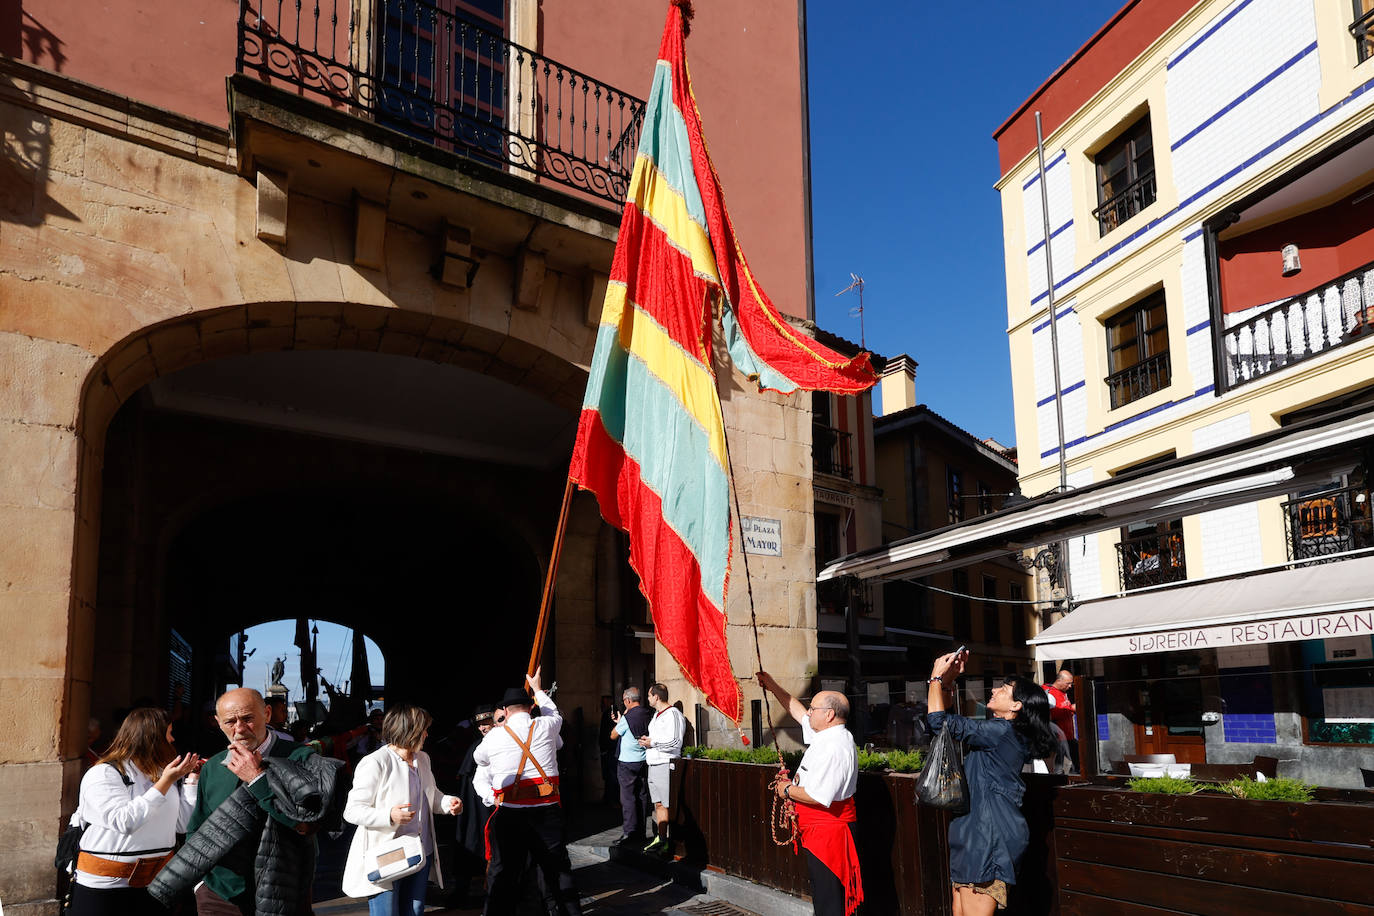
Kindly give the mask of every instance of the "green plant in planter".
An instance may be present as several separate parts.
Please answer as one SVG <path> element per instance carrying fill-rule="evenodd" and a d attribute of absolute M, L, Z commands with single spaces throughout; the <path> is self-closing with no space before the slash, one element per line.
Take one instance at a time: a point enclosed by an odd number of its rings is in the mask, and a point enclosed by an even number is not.
<path fill-rule="evenodd" d="M 776 766 L 777 762 L 777 753 L 772 747 L 754 748 L 712 748 L 697 746 L 683 748 L 683 757 L 720 761 L 724 761 Z M 784 764 L 790 771 L 794 771 L 802 756 L 802 751 L 783 752 Z"/>
<path fill-rule="evenodd" d="M 924 765 L 924 752 L 918 749 L 910 751 L 895 750 L 887 753 L 888 766 L 893 772 L 902 773 L 913 773 L 922 769 Z"/>
<path fill-rule="evenodd" d="M 858 764 L 860 772 L 881 772 L 887 770 L 901 773 L 918 772 L 924 764 L 924 754 L 921 750 L 878 752 L 859 749 L 858 754 Z M 776 766 L 778 754 L 771 748 L 710 748 L 698 746 L 690 746 L 683 749 L 683 757 Z M 783 752 L 784 765 L 794 773 L 802 757 L 803 751 Z"/>
<path fill-rule="evenodd" d="M 1127 787 L 1132 791 L 1157 794 L 1178 795 L 1193 795 L 1203 788 L 1190 778 L 1184 777 L 1161 776 L 1159 777 L 1142 777 L 1130 779 L 1127 783 Z"/>
<path fill-rule="evenodd" d="M 1240 798 L 1256 800 L 1275 800 L 1295 802 L 1307 802 L 1313 799 L 1313 786 L 1301 780 L 1285 777 L 1278 777 L 1262 781 L 1257 781 L 1247 776 L 1243 776 L 1223 785 L 1219 788 Z"/>

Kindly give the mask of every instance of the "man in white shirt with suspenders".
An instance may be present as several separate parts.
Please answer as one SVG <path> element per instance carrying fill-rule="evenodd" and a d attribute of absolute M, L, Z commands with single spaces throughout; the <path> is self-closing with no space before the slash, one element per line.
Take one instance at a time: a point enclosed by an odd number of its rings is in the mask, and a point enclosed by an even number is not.
<path fill-rule="evenodd" d="M 532 860 L 542 873 L 546 887 L 558 905 L 551 913 L 581 916 L 579 896 L 573 880 L 565 843 L 556 753 L 563 743 L 560 734 L 562 718 L 552 699 L 541 688 L 539 669 L 533 676 L 525 676 L 541 715 L 531 717 L 531 700 L 520 687 L 507 690 L 501 702 L 507 719 L 488 733 L 474 753 L 474 762 L 489 769 L 497 805 L 486 827 L 489 853 L 488 894 L 483 916 L 510 916 L 514 914 L 523 890 L 522 876 L 526 862 Z"/>

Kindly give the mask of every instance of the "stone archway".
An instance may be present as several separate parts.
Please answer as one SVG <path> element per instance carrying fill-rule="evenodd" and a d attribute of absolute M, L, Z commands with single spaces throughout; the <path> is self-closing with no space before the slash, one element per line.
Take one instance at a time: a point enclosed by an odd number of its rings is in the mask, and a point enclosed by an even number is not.
<path fill-rule="evenodd" d="M 139 398 L 210 366 L 218 371 L 247 360 L 314 358 L 325 352 L 364 354 L 376 362 L 422 362 L 468 373 L 565 413 L 574 422 L 582 391 L 581 369 L 566 359 L 508 335 L 452 319 L 352 303 L 275 303 L 237 305 L 163 322 L 119 342 L 88 374 L 76 426 L 80 442 L 79 483 L 74 501 L 79 506 L 72 545 L 73 591 L 66 684 L 61 708 L 63 722 L 85 722 L 88 710 L 119 705 L 108 697 L 93 703 L 91 693 L 99 684 L 94 645 L 111 646 L 109 627 L 101 628 L 100 615 L 110 610 L 112 543 L 148 553 L 130 561 L 128 591 L 114 602 L 124 616 L 159 612 L 157 597 L 145 593 L 162 587 L 170 542 L 199 516 L 264 484 L 260 469 L 244 464 L 207 469 L 201 490 L 187 488 L 168 504 L 132 517 L 128 531 L 106 524 L 102 548 L 102 513 L 107 511 L 108 443 L 115 417 L 138 407 Z M 530 556 L 535 576 L 542 576 L 553 519 L 544 524 L 538 508 L 529 505 L 522 516 L 503 521 Z M 589 614 L 592 586 L 578 582 L 575 559 L 572 574 L 565 570 L 558 587 L 571 613 Z M 476 488 L 469 498 L 473 504 L 487 503 L 485 511 L 512 514 L 504 503 L 520 504 L 507 496 Z M 68 727 L 60 745 L 62 758 L 69 760 L 85 750 L 79 732 Z M 594 551 L 596 515 L 578 511 Z M 300 486 L 304 472 L 277 482 L 280 487 Z M 317 482 L 336 483 L 328 472 L 308 475 Z M 595 638 L 591 617 L 577 632 Z M 574 558 L 582 550 L 575 532 L 569 550 Z M 410 473 L 371 467 L 373 475 Z M 579 649 L 591 652 L 596 647 L 579 638 Z M 352 460 L 385 464 L 374 455 Z M 567 461 L 564 453 L 553 458 L 552 466 Z M 589 334 L 580 346 L 590 355 Z M 125 637 L 132 628 L 127 620 L 121 626 Z"/>

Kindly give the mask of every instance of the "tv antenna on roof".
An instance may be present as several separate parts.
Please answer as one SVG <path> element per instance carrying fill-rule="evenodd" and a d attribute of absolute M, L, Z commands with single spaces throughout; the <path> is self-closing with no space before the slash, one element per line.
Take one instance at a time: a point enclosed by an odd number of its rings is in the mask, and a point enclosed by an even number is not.
<path fill-rule="evenodd" d="M 837 297 L 857 288 L 858 293 L 859 305 L 849 310 L 849 317 L 858 317 L 860 321 L 861 339 L 860 344 L 862 348 L 866 349 L 863 314 L 864 312 L 863 295 L 865 280 L 860 276 L 852 272 L 850 274 L 852 281 L 846 288 L 835 294 Z"/>

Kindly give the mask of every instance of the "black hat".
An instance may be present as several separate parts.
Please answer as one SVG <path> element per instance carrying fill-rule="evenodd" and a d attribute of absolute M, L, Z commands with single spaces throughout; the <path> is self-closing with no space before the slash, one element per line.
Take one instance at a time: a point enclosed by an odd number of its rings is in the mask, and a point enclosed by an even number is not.
<path fill-rule="evenodd" d="M 532 705 L 532 701 L 528 693 L 523 688 L 513 687 L 506 690 L 499 705 L 503 707 L 512 706 L 527 706 Z"/>
<path fill-rule="evenodd" d="M 475 710 L 474 721 L 479 723 L 493 718 L 493 706 L 490 704 L 482 704 L 477 706 Z"/>

